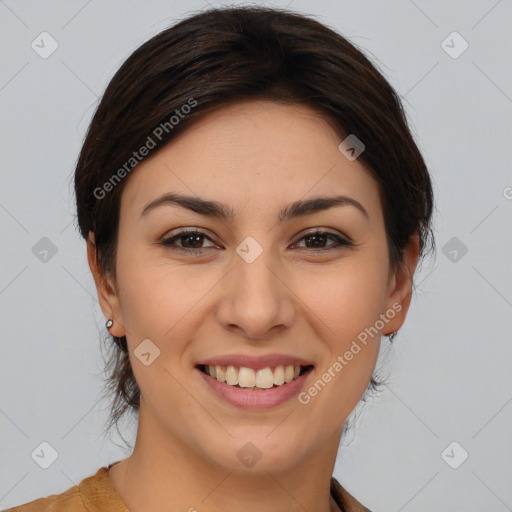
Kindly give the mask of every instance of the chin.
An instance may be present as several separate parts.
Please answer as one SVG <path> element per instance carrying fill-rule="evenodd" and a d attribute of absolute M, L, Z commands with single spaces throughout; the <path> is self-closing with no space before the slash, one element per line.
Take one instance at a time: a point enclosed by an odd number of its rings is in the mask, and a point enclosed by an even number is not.
<path fill-rule="evenodd" d="M 305 436 L 297 434 L 296 436 L 288 435 L 286 429 L 277 424 L 272 427 L 264 428 L 259 425 L 238 427 L 236 431 L 228 430 L 233 437 L 225 436 L 225 442 L 213 441 L 215 449 L 211 451 L 212 445 L 206 447 L 206 452 L 211 460 L 229 471 L 245 473 L 285 471 L 295 468 L 307 455 L 305 451 Z"/>

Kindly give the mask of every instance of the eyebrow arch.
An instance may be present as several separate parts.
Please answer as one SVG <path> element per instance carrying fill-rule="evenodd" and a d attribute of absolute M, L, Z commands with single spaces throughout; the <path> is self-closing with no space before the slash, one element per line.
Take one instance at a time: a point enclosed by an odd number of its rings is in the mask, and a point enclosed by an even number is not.
<path fill-rule="evenodd" d="M 166 193 L 145 205 L 141 213 L 141 217 L 145 216 L 148 212 L 162 205 L 176 205 L 183 208 L 188 209 L 200 214 L 229 221 L 233 221 L 235 217 L 234 211 L 228 206 L 216 201 L 206 200 L 198 197 L 179 194 L 177 193 Z M 288 205 L 279 212 L 278 219 L 278 223 L 338 206 L 351 206 L 355 207 L 369 220 L 369 215 L 365 208 L 356 200 L 348 196 L 342 195 L 328 197 L 322 196 L 303 200 L 299 200 Z"/>

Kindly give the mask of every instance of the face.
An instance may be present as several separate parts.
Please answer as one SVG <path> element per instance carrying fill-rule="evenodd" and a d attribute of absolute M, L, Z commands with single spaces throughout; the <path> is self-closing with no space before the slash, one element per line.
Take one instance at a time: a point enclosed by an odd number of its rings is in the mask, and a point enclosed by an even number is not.
<path fill-rule="evenodd" d="M 292 468 L 325 448 L 325 443 L 337 447 L 343 423 L 365 392 L 377 359 L 381 334 L 388 334 L 401 328 L 409 304 L 411 285 L 407 270 L 414 271 L 418 252 L 417 242 L 406 251 L 407 267 L 395 272 L 390 266 L 382 208 L 376 181 L 358 159 L 350 161 L 337 149 L 343 138 L 318 114 L 304 106 L 288 106 L 262 101 L 239 103 L 209 114 L 131 172 L 122 195 L 117 256 L 117 281 L 104 286 L 96 279 L 104 316 L 116 319 L 111 334 L 127 337 L 133 371 L 141 392 L 141 417 L 173 445 L 177 445 L 222 468 L 244 468 L 239 457 L 249 441 L 262 456 L 257 466 L 263 471 Z M 169 201 L 147 206 L 167 193 L 214 202 L 227 214 L 224 218 L 211 206 L 201 213 Z M 206 362 L 221 362 L 214 380 L 197 366 Z M 312 198 L 346 198 L 337 204 L 311 203 Z M 283 373 L 299 377 L 282 384 L 280 365 Z M 97 272 L 89 245 L 89 261 L 96 278 Z M 310 208 L 288 208 L 298 200 Z M 268 390 L 247 389 L 255 383 Z M 231 384 L 219 382 L 225 372 Z M 232 385 L 239 377 L 240 389 Z"/>

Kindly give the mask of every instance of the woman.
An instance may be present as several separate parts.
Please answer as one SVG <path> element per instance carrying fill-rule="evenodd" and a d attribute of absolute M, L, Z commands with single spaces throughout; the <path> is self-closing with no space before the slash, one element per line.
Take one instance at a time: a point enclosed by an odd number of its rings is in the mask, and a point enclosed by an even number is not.
<path fill-rule="evenodd" d="M 346 39 L 316 21 L 290 11 L 256 7 L 211 10 L 189 17 L 146 42 L 126 60 L 109 84 L 89 128 L 74 175 L 79 229 L 87 243 L 88 260 L 115 350 L 110 384 L 115 394 L 110 427 L 128 410 L 138 414 L 137 440 L 131 456 L 101 469 L 68 491 L 10 509 L 14 511 L 58 510 L 203 511 L 368 511 L 331 476 L 348 415 L 376 381 L 372 378 L 382 335 L 393 337 L 405 321 L 411 298 L 414 270 L 433 242 L 431 223 L 433 196 L 429 174 L 408 127 L 398 96 L 369 60 Z"/>

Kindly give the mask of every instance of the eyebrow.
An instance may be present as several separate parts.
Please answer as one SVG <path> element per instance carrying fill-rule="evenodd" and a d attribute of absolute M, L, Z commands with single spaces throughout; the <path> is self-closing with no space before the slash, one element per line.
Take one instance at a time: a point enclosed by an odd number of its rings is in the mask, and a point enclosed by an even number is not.
<path fill-rule="evenodd" d="M 228 206 L 216 201 L 206 200 L 195 196 L 191 196 L 174 193 L 166 193 L 145 205 L 141 213 L 141 217 L 145 216 L 152 210 L 160 206 L 167 205 L 175 205 L 195 212 L 199 214 L 232 222 L 235 217 L 235 212 Z M 339 195 L 330 197 L 321 196 L 304 200 L 299 200 L 284 207 L 278 214 L 278 222 L 286 221 L 291 219 L 308 215 L 334 207 L 341 206 L 352 206 L 356 208 L 369 220 L 369 215 L 365 208 L 357 200 L 345 195 Z"/>

